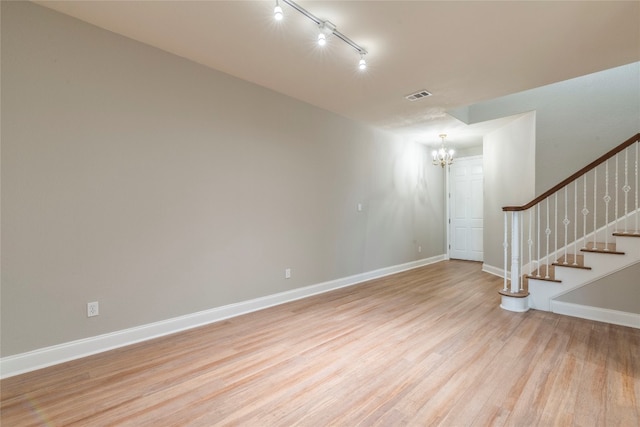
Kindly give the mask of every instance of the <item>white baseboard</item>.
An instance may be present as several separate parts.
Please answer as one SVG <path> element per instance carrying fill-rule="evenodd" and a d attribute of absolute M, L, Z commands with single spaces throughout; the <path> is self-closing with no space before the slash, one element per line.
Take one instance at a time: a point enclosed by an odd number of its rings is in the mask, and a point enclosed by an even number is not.
<path fill-rule="evenodd" d="M 624 312 L 620 311 L 590 306 L 586 306 L 554 300 L 551 300 L 551 311 L 555 313 L 597 321 L 635 328 L 640 328 L 640 314 Z"/>
<path fill-rule="evenodd" d="M 127 329 L 52 346 L 2 358 L 0 362 L 0 378 L 5 378 L 28 372 L 136 343 L 205 325 L 233 317 L 348 286 L 442 261 L 446 258 L 444 254 L 420 260 L 363 273 L 347 277 L 228 305 Z"/>
<path fill-rule="evenodd" d="M 482 271 L 495 275 L 495 276 L 504 277 L 504 268 L 502 267 L 497 267 L 483 263 L 482 266 Z M 510 277 L 510 275 L 507 276 Z"/>
<path fill-rule="evenodd" d="M 483 271 L 500 277 L 504 277 L 504 267 L 498 267 L 490 265 L 483 263 L 482 268 Z M 537 268 L 537 261 L 532 261 L 530 268 L 530 264 L 526 264 L 521 267 L 521 274 L 527 274 L 531 271 Z M 507 276 L 510 280 L 511 271 L 507 269 Z"/>

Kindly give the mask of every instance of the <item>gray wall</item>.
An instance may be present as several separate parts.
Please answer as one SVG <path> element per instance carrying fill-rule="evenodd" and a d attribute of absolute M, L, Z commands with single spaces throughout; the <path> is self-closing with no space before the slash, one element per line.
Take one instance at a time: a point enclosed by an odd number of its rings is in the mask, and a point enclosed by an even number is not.
<path fill-rule="evenodd" d="M 450 113 L 468 123 L 476 123 L 536 110 L 536 141 L 535 156 L 536 164 L 535 193 L 540 194 L 640 131 L 640 62 L 623 66 L 480 103 Z"/>
<path fill-rule="evenodd" d="M 2 1 L 2 154 L 1 165 L 2 357 L 182 315 L 444 253 L 442 171 L 430 165 L 427 148 L 368 127 L 30 3 Z M 99 300 L 101 315 L 87 319 L 85 303 Z M 284 268 L 292 268 L 293 278 L 284 280 Z"/>
<path fill-rule="evenodd" d="M 534 198 L 535 160 L 535 135 L 536 113 L 530 112 L 519 116 L 503 127 L 490 133 L 484 137 L 483 144 L 484 192 L 484 227 L 483 231 L 484 251 L 484 265 L 502 268 L 504 264 L 504 253 L 503 249 L 504 235 L 504 215 L 502 211 L 502 206 L 523 204 Z"/>
<path fill-rule="evenodd" d="M 565 294 L 555 299 L 560 301 L 621 311 L 640 314 L 640 267 L 640 262 L 621 270 L 595 282 Z"/>

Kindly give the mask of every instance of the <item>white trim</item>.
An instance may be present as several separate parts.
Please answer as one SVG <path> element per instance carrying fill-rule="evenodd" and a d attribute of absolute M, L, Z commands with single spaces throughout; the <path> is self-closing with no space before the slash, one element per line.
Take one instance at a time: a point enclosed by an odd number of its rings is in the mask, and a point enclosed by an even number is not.
<path fill-rule="evenodd" d="M 439 262 L 445 259 L 445 254 L 376 270 L 266 296 L 152 323 L 83 339 L 77 340 L 6 357 L 0 359 L 0 378 L 5 378 L 88 356 L 117 348 L 179 332 L 270 307 L 374 279 Z"/>
<path fill-rule="evenodd" d="M 450 230 L 451 226 L 450 213 L 450 200 L 451 196 L 450 191 L 450 172 L 451 166 L 446 164 L 444 173 L 445 177 L 444 187 L 445 193 L 445 219 L 446 241 L 446 246 L 445 255 L 447 260 L 451 259 L 450 258 L 451 244 Z"/>
<path fill-rule="evenodd" d="M 490 265 L 483 263 L 482 266 L 482 271 L 499 277 L 503 278 L 505 273 L 503 267 L 498 267 Z M 510 272 L 507 272 L 508 276 L 506 277 L 510 277 Z"/>
<path fill-rule="evenodd" d="M 556 300 L 551 300 L 551 311 L 555 313 L 591 320 L 603 322 L 640 329 L 640 314 L 589 306 L 580 305 Z"/>
<path fill-rule="evenodd" d="M 529 304 L 528 297 L 522 297 L 524 298 L 517 297 L 513 297 L 502 295 L 501 298 L 501 302 L 500 306 L 502 309 L 514 312 L 525 312 L 529 310 Z"/>

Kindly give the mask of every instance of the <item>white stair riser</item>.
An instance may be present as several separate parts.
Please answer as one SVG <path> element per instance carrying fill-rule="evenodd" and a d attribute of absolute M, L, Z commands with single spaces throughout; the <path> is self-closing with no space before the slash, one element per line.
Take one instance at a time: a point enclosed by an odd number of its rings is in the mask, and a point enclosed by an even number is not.
<path fill-rule="evenodd" d="M 592 268 L 592 280 L 603 276 L 632 264 L 638 260 L 636 258 L 626 254 L 624 255 L 607 254 L 595 253 L 584 253 L 585 266 L 586 265 Z"/>
<path fill-rule="evenodd" d="M 589 270 L 574 268 L 566 267 L 562 267 L 556 266 L 555 271 L 555 278 L 562 281 L 564 283 L 580 283 L 590 279 L 593 275 L 593 271 Z"/>
<path fill-rule="evenodd" d="M 616 236 L 616 250 L 623 252 L 627 255 L 634 258 L 640 259 L 640 237 L 634 237 Z"/>
<path fill-rule="evenodd" d="M 529 278 L 529 306 L 534 309 L 546 311 L 550 311 L 550 302 L 552 297 L 559 293 L 557 292 L 564 293 L 567 286 L 560 283 L 541 280 Z"/>

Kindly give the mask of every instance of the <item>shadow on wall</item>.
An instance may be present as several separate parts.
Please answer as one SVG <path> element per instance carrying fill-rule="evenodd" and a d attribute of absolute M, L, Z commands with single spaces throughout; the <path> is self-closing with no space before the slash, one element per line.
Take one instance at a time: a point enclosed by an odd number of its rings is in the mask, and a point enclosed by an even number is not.
<path fill-rule="evenodd" d="M 421 144 L 410 142 L 400 145 L 392 160 L 391 188 L 384 186 L 379 187 L 388 189 L 372 195 L 368 205 L 366 232 L 366 241 L 363 264 L 365 271 L 383 267 L 382 260 L 391 258 L 400 263 L 407 259 L 419 259 L 443 254 L 443 227 L 433 227 L 433 224 L 442 224 L 444 220 L 443 174 L 441 169 L 433 166 L 428 155 L 428 148 Z M 414 236 L 413 241 L 404 241 L 402 236 Z M 382 235 L 387 237 L 384 241 L 376 241 Z M 382 234 L 376 231 L 381 229 L 388 230 Z"/>

